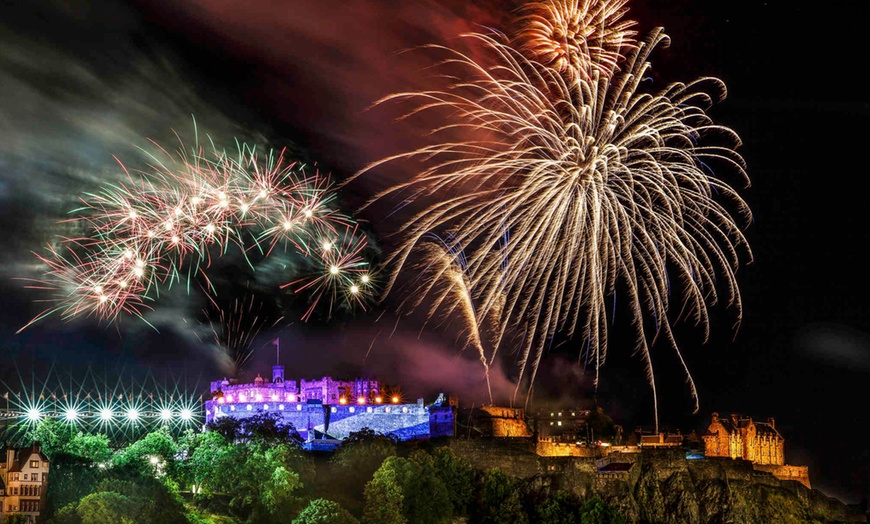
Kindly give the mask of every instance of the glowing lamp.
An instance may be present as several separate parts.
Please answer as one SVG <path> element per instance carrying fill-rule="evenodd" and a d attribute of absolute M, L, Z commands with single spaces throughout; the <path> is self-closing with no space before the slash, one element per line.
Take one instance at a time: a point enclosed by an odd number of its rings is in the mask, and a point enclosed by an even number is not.
<path fill-rule="evenodd" d="M 76 410 L 72 408 L 66 410 L 65 415 L 65 419 L 68 421 L 74 421 L 78 416 L 78 414 Z"/>
<path fill-rule="evenodd" d="M 187 421 L 191 419 L 193 415 L 190 409 L 184 408 L 180 413 L 180 418 L 185 421 Z"/>
<path fill-rule="evenodd" d="M 255 398 L 257 402 L 258 401 L 259 402 L 263 400 L 263 396 L 261 394 L 257 394 Z"/>
<path fill-rule="evenodd" d="M 394 404 L 399 402 L 399 397 L 397 396 L 393 396 L 391 400 Z"/>
<path fill-rule="evenodd" d="M 379 404 L 382 403 L 382 397 L 378 396 L 375 397 L 375 402 Z"/>
<path fill-rule="evenodd" d="M 171 411 L 167 409 L 162 409 L 164 410 L 161 410 L 160 416 L 162 420 L 167 421 L 171 419 L 172 415 Z"/>
<path fill-rule="evenodd" d="M 150 463 L 153 465 L 157 465 L 159 461 L 159 458 L 155 456 L 151 456 L 150 459 Z"/>
<path fill-rule="evenodd" d="M 102 409 L 100 413 L 100 419 L 104 421 L 108 421 L 112 419 L 113 415 L 112 411 L 109 409 Z"/>
<path fill-rule="evenodd" d="M 139 416 L 140 415 L 138 410 L 134 408 L 130 409 L 127 413 L 127 417 L 130 421 L 134 421 L 138 420 Z"/>
<path fill-rule="evenodd" d="M 363 397 L 358 397 L 357 399 L 357 403 L 360 404 L 365 404 L 365 398 Z"/>
<path fill-rule="evenodd" d="M 342 396 L 339 400 L 339 403 L 343 405 L 346 404 L 347 404 L 347 399 L 343 397 Z"/>
<path fill-rule="evenodd" d="M 233 397 L 231 395 L 227 395 L 226 397 L 226 401 L 228 402 L 232 402 L 233 401 Z"/>
<path fill-rule="evenodd" d="M 217 401 L 219 404 L 223 404 L 225 403 L 225 399 L 223 397 L 219 397 Z"/>
<path fill-rule="evenodd" d="M 288 401 L 293 402 L 295 402 L 295 395 L 291 394 L 289 394 L 288 397 Z"/>
<path fill-rule="evenodd" d="M 41 416 L 41 412 L 37 409 L 34 408 L 27 411 L 27 418 L 32 421 L 40 420 Z"/>

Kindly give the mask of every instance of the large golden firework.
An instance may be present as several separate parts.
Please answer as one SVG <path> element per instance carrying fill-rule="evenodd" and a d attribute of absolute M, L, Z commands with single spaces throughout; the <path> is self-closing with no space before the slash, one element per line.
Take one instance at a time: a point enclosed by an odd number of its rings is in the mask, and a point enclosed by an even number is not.
<path fill-rule="evenodd" d="M 529 58 L 554 69 L 570 79 L 590 80 L 595 72 L 603 76 L 611 76 L 615 70 L 624 50 L 631 49 L 635 44 L 634 20 L 622 20 L 628 10 L 625 0 L 557 0 L 545 2 L 541 1 L 525 3 L 519 10 L 512 44 Z"/>
<path fill-rule="evenodd" d="M 476 59 L 449 47 L 429 46 L 449 55 L 442 63 L 456 81 L 444 89 L 393 94 L 375 103 L 398 102 L 411 105 L 402 118 L 433 112 L 449 120 L 432 131 L 432 144 L 383 159 L 365 167 L 358 175 L 372 172 L 384 164 L 409 160 L 419 170 L 415 176 L 376 195 L 369 204 L 390 197 L 419 211 L 398 229 L 403 241 L 386 262 L 393 272 L 386 292 L 429 234 L 450 237 L 468 253 L 467 278 L 480 318 L 499 310 L 501 326 L 512 326 L 523 337 L 517 356 L 517 393 L 522 383 L 531 388 L 544 350 L 556 335 L 581 339 L 581 358 L 598 372 L 606 357 L 610 315 L 617 310 L 610 300 L 619 296 L 630 318 L 616 317 L 612 322 L 635 333 L 636 349 L 645 363 L 658 415 L 651 351 L 658 340 L 673 348 L 683 365 L 697 410 L 697 393 L 671 328 L 673 323 L 689 317 L 709 335 L 709 307 L 721 302 L 735 310 L 738 325 L 743 310 L 735 273 L 743 255 L 750 261 L 751 253 L 742 231 L 752 218 L 747 204 L 730 184 L 713 171 L 730 173 L 739 184 L 749 186 L 736 132 L 709 119 L 707 109 L 726 94 L 724 83 L 712 77 L 657 88 L 646 80 L 650 53 L 669 38 L 658 28 L 626 53 L 622 67 L 609 76 L 592 67 L 589 81 L 571 81 L 551 67 L 526 57 L 502 34 L 469 34 L 464 37 L 493 55 L 491 60 Z"/>

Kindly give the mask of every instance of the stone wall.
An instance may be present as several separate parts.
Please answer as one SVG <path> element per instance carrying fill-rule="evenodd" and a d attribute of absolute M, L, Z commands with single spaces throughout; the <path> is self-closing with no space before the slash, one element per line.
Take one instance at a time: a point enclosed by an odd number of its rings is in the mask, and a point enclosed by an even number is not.
<path fill-rule="evenodd" d="M 756 470 L 770 472 L 777 478 L 781 480 L 792 480 L 800 483 L 810 489 L 811 489 L 807 466 L 779 465 L 773 465 L 755 464 L 754 467 Z"/>

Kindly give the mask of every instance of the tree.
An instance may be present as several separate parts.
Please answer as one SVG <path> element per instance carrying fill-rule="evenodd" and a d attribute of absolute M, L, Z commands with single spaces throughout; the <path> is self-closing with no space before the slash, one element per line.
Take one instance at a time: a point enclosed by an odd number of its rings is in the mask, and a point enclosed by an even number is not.
<path fill-rule="evenodd" d="M 291 524 L 359 524 L 359 521 L 349 512 L 336 502 L 322 498 L 317 498 L 310 501 L 308 505 Z"/>
<path fill-rule="evenodd" d="M 115 492 L 99 492 L 88 495 L 81 500 L 77 506 L 76 513 L 81 520 L 81 524 L 136 524 L 139 513 L 134 503 L 127 497 Z"/>
<path fill-rule="evenodd" d="M 467 460 L 458 456 L 448 446 L 440 446 L 433 449 L 430 453 L 434 461 L 433 467 L 436 474 L 445 485 L 455 515 L 466 515 L 469 507 L 474 499 L 474 470 Z"/>
<path fill-rule="evenodd" d="M 2 521 L 2 524 L 30 524 L 30 520 L 28 516 L 21 514 L 14 514 L 6 516 Z"/>
<path fill-rule="evenodd" d="M 406 524 L 407 521 L 404 514 L 402 489 L 397 478 L 398 471 L 393 467 L 381 467 L 374 474 L 372 480 L 365 485 L 364 498 L 365 502 L 362 521 L 365 524 Z"/>
<path fill-rule="evenodd" d="M 395 456 L 387 458 L 375 473 L 372 480 L 366 487 L 364 513 L 367 520 L 376 517 L 383 518 L 379 505 L 394 506 L 400 511 L 406 522 L 417 524 L 440 524 L 452 518 L 452 507 L 447 489 L 434 472 L 434 459 L 424 451 L 416 451 L 410 459 Z M 401 496 L 395 497 L 395 488 Z M 386 512 L 392 513 L 393 509 L 391 506 Z"/>
<path fill-rule="evenodd" d="M 519 491 L 516 482 L 499 468 L 491 468 L 484 473 L 479 490 L 475 521 L 481 524 L 524 524 L 528 523 L 528 517 L 522 507 Z"/>

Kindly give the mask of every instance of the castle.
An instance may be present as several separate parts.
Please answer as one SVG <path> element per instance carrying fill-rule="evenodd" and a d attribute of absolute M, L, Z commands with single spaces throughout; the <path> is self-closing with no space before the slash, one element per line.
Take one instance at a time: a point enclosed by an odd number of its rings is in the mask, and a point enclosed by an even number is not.
<path fill-rule="evenodd" d="M 769 418 L 767 422 L 756 422 L 750 417 L 744 417 L 739 414 L 732 414 L 730 418 L 720 418 L 718 413 L 714 412 L 709 426 L 703 437 L 705 457 L 728 457 L 732 459 L 741 459 L 751 462 L 755 470 L 768 471 L 781 480 L 795 480 L 810 488 L 810 484 L 807 467 L 786 465 L 784 461 L 784 439 L 776 429 L 774 418 Z"/>
<path fill-rule="evenodd" d="M 453 409 L 441 398 L 427 407 L 421 397 L 416 403 L 405 403 L 398 393 L 386 391 L 383 385 L 375 380 L 358 378 L 350 381 L 336 380 L 328 376 L 318 380 L 285 380 L 283 365 L 274 365 L 270 382 L 258 375 L 253 383 L 242 384 L 225 379 L 211 382 L 211 399 L 205 402 L 205 423 L 209 424 L 223 417 L 242 419 L 261 414 L 276 414 L 281 420 L 294 426 L 309 449 L 322 448 L 325 441 L 336 444 L 354 432 L 366 428 L 404 440 L 454 435 Z"/>

